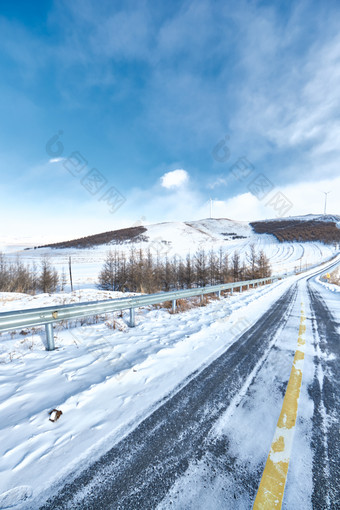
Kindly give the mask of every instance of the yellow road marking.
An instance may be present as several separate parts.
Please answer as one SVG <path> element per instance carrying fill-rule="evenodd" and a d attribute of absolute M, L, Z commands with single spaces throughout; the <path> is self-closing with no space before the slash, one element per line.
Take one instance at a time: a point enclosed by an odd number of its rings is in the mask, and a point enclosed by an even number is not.
<path fill-rule="evenodd" d="M 264 510 L 281 509 L 288 470 L 290 456 L 297 415 L 302 378 L 305 346 L 305 333 L 306 329 L 304 312 L 302 307 L 297 348 L 295 354 L 293 364 L 282 407 L 273 440 L 253 507 L 256 510 Z"/>

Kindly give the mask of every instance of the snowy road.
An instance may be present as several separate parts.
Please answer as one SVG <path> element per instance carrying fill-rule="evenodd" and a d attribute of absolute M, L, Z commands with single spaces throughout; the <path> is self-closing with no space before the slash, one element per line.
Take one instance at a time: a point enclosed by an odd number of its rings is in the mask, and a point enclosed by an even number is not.
<path fill-rule="evenodd" d="M 286 484 L 281 507 L 286 509 L 339 508 L 340 502 L 339 391 L 339 298 L 316 282 L 314 278 L 304 277 L 293 284 L 256 323 L 211 364 L 188 379 L 186 384 L 162 402 L 156 410 L 102 457 L 66 485 L 40 509 L 81 509 L 189 509 L 252 508 L 256 498 L 255 508 L 280 508 L 280 489 L 274 506 L 263 501 L 263 494 L 275 493 L 282 480 L 275 481 L 275 476 L 281 476 Z"/>

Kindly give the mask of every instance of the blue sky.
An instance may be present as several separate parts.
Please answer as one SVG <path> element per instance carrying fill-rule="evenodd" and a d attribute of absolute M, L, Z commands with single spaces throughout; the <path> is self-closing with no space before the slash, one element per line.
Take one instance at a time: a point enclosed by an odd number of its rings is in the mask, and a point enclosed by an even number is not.
<path fill-rule="evenodd" d="M 340 5 L 334 1 L 213 1 L 203 0 L 171 2 L 141 1 L 46 0 L 33 2 L 1 0 L 0 5 L 0 203 L 2 222 L 0 240 L 50 241 L 69 238 L 146 222 L 192 220 L 209 216 L 209 197 L 214 199 L 213 216 L 245 220 L 253 220 L 280 215 L 273 204 L 278 193 L 287 200 L 286 215 L 317 213 L 323 210 L 323 191 L 330 191 L 327 211 L 339 214 L 340 64 Z M 259 192 L 256 186 L 258 176 L 267 186 Z M 58 145 L 51 145 L 52 137 L 61 132 Z M 106 198 L 115 194 L 116 207 Z M 87 180 L 93 175 L 97 176 L 97 183 Z"/>

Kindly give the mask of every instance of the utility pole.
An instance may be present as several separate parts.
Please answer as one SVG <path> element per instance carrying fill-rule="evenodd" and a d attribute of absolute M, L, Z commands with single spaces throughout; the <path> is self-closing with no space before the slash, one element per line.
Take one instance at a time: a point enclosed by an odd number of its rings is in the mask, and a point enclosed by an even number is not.
<path fill-rule="evenodd" d="M 72 272 L 72 268 L 71 255 L 69 258 L 69 272 L 70 278 L 71 292 L 73 292 L 73 287 Z"/>
<path fill-rule="evenodd" d="M 325 194 L 325 198 L 324 211 L 324 215 L 326 215 L 327 201 L 327 197 L 330 192 L 330 191 L 328 192 L 322 192 Z"/>

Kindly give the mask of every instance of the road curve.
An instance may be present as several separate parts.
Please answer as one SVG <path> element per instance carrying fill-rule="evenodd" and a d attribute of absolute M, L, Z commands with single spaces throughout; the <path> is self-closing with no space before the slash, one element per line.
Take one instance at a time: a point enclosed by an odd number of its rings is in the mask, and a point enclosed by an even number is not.
<path fill-rule="evenodd" d="M 243 417 L 249 409 L 249 427 L 256 443 L 258 437 L 251 428 L 254 411 L 272 414 L 268 419 L 268 439 L 273 433 L 286 390 L 294 355 L 288 339 L 297 340 L 300 308 L 302 301 L 307 314 L 307 336 L 310 343 L 309 366 L 314 368 L 314 374 L 307 381 L 305 390 L 314 406 L 310 417 L 302 413 L 301 430 L 310 430 L 310 440 L 306 448 L 306 455 L 311 457 L 309 468 L 312 474 L 309 490 L 305 489 L 303 503 L 294 508 L 312 508 L 329 509 L 340 508 L 339 480 L 340 476 L 339 425 L 340 406 L 339 391 L 339 321 L 327 305 L 325 294 L 321 295 L 313 279 L 303 278 L 296 283 L 247 331 L 217 359 L 191 379 L 174 395 L 166 401 L 136 428 L 95 463 L 73 479 L 41 506 L 40 510 L 67 509 L 102 509 L 205 508 L 247 508 L 255 499 L 263 472 L 271 441 L 259 441 L 258 456 L 254 459 L 247 458 L 246 445 L 242 459 L 231 446 L 232 436 L 227 429 L 241 412 Z M 299 491 L 298 482 L 288 477 L 283 508 L 292 508 L 291 502 Z M 225 486 L 212 495 L 208 487 L 209 483 L 215 483 L 217 479 L 224 481 Z M 194 468 L 203 465 L 208 467 L 209 475 L 202 484 L 202 474 L 197 475 Z M 218 435 L 213 432 L 221 420 L 226 430 Z M 291 473 L 299 472 L 299 461 L 292 459 Z M 269 404 L 271 391 L 276 395 L 272 413 Z M 263 391 L 268 392 L 268 403 L 263 399 Z"/>

